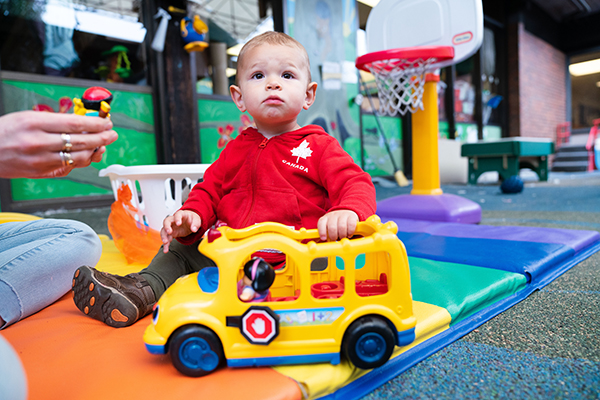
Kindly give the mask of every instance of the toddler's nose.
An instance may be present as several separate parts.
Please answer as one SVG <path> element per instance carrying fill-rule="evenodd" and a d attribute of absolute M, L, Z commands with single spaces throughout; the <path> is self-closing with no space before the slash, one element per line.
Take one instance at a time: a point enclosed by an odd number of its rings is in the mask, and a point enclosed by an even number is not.
<path fill-rule="evenodd" d="M 281 88 L 281 86 L 278 80 L 272 79 L 267 84 L 267 89 L 270 90 L 277 90 Z"/>

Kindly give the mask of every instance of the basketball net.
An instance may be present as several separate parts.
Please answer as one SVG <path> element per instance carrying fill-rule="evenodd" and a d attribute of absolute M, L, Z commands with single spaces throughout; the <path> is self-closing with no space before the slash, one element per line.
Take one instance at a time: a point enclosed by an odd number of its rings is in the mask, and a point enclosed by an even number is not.
<path fill-rule="evenodd" d="M 374 76 L 378 90 L 378 95 L 380 102 L 378 113 L 382 115 L 396 116 L 397 114 L 404 115 L 409 111 L 413 113 L 419 109 L 423 110 L 422 98 L 424 90 L 425 78 L 429 65 L 436 62 L 437 58 L 432 57 L 424 59 L 420 58 L 411 61 L 406 59 L 384 59 L 372 62 L 365 65 Z"/>

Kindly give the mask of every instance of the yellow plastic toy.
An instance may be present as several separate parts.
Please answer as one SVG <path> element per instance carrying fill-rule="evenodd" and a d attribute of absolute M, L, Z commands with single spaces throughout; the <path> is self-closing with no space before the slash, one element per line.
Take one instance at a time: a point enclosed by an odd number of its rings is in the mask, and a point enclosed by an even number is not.
<path fill-rule="evenodd" d="M 111 108 L 110 104 L 113 99 L 112 93 L 103 87 L 89 87 L 83 94 L 82 99 L 76 98 L 73 99 L 74 107 L 74 113 L 78 115 L 97 116 L 104 118 L 110 118 L 110 112 Z"/>
<path fill-rule="evenodd" d="M 352 364 L 363 369 L 377 368 L 387 362 L 396 345 L 404 346 L 414 342 L 416 319 L 413 315 L 408 261 L 404 244 L 396 237 L 397 227 L 393 222 L 382 224 L 378 216 L 374 216 L 358 224 L 355 238 L 329 242 L 316 243 L 319 237 L 317 229 L 294 230 L 278 223 L 262 223 L 240 230 L 224 227 L 209 230 L 198 249 L 218 264 L 179 279 L 161 297 L 154 309 L 152 324 L 145 330 L 144 341 L 148 351 L 154 354 L 170 354 L 173 364 L 181 373 L 191 376 L 201 376 L 211 373 L 226 361 L 228 367 L 239 367 L 326 362 L 339 364 L 342 352 Z M 239 296 L 239 283 L 244 277 L 243 267 L 257 251 L 285 253 L 285 265 L 276 271 L 268 296 L 262 300 L 242 301 Z"/>
<path fill-rule="evenodd" d="M 208 27 L 204 21 L 197 15 L 195 15 L 193 20 L 187 16 L 180 21 L 180 33 L 185 44 L 184 49 L 189 52 L 198 51 L 203 51 L 208 45 Z"/>

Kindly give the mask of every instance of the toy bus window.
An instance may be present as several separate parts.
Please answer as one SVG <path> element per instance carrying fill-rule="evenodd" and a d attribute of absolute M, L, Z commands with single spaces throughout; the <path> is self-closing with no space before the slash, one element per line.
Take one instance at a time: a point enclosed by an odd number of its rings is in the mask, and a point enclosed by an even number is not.
<path fill-rule="evenodd" d="M 312 261 L 311 264 L 311 271 L 316 272 L 324 271 L 328 266 L 328 258 L 326 257 L 320 257 L 322 258 L 317 258 Z"/>
<path fill-rule="evenodd" d="M 292 259 L 281 252 L 270 250 L 264 253 L 264 249 L 259 252 L 255 253 L 251 259 L 245 263 L 238 277 L 238 295 L 240 299 L 245 302 L 271 302 L 292 301 L 297 299 L 300 294 L 300 276 L 297 270 L 297 265 Z"/>
<path fill-rule="evenodd" d="M 356 291 L 359 296 L 364 297 L 374 296 L 384 294 L 388 292 L 388 283 L 390 280 L 391 268 L 390 255 L 386 252 L 375 252 L 373 253 L 360 254 L 355 258 L 356 270 Z"/>
<path fill-rule="evenodd" d="M 343 264 L 343 259 L 336 256 L 327 257 L 315 258 L 311 263 L 311 295 L 317 299 L 335 299 L 341 297 L 344 292 L 344 278 L 345 272 L 343 268 L 339 268 L 340 260 Z M 336 268 L 328 268 L 329 265 L 336 266 Z"/>
<path fill-rule="evenodd" d="M 356 257 L 355 266 L 356 269 L 361 269 L 365 264 L 365 254 L 361 254 Z M 344 270 L 345 267 L 345 263 L 342 257 L 336 256 L 335 262 L 336 268 L 340 270 Z"/>
<path fill-rule="evenodd" d="M 329 265 L 329 260 L 327 257 L 315 258 L 311 263 L 311 271 L 315 272 L 324 271 Z M 336 256 L 333 264 L 338 270 L 342 271 L 345 267 L 345 263 L 342 257 Z M 357 264 L 357 268 L 361 268 L 364 264 L 364 260 L 359 267 Z M 364 254 L 362 258 L 364 259 Z"/>

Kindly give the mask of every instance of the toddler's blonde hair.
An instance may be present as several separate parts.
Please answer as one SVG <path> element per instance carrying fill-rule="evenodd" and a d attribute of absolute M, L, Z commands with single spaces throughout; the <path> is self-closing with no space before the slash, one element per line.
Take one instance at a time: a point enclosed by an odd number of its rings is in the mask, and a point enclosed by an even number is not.
<path fill-rule="evenodd" d="M 306 50 L 303 45 L 293 38 L 284 33 L 272 31 L 268 31 L 251 39 L 242 48 L 238 56 L 236 72 L 236 84 L 238 80 L 239 73 L 243 67 L 245 53 L 254 48 L 264 44 L 271 45 L 278 45 L 291 47 L 295 47 L 301 54 L 305 62 L 309 80 L 310 83 L 312 80 L 311 75 L 309 58 Z"/>

